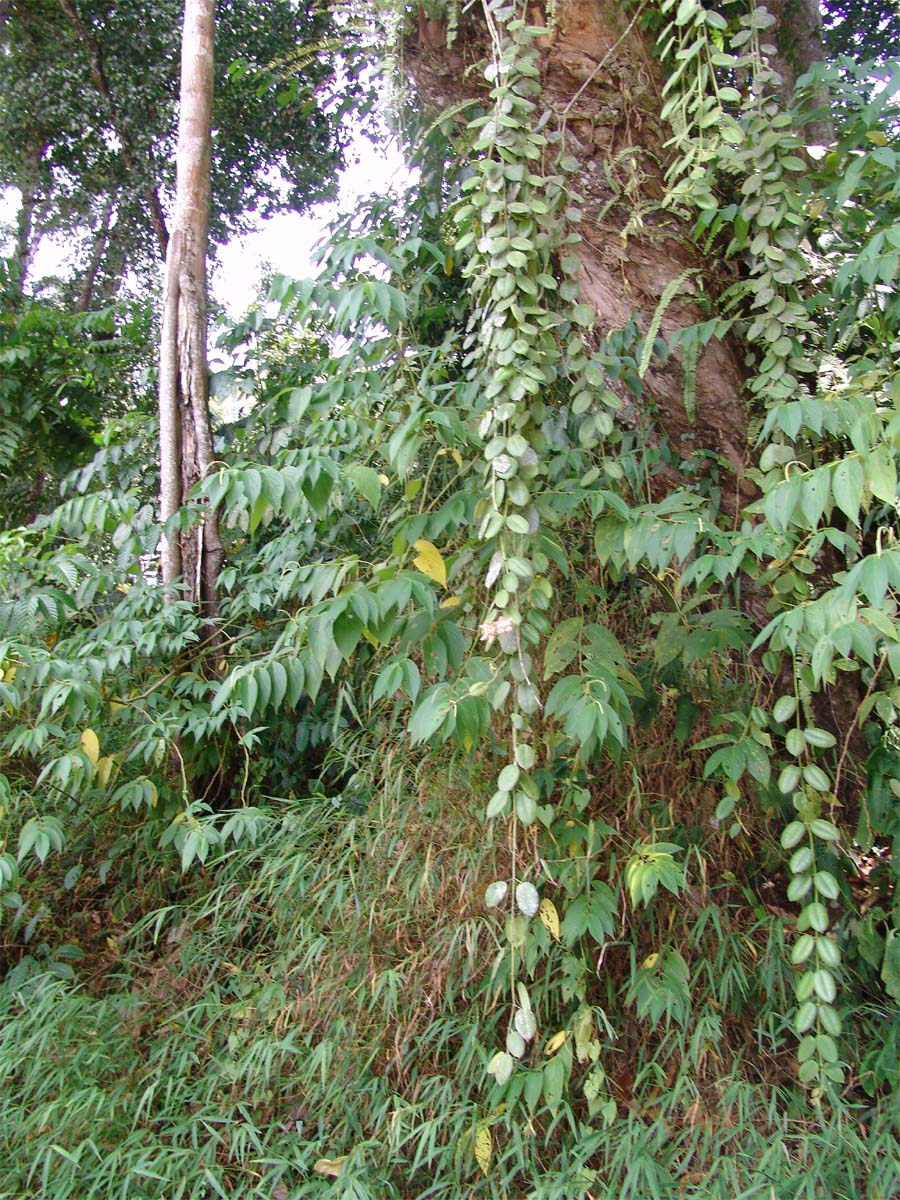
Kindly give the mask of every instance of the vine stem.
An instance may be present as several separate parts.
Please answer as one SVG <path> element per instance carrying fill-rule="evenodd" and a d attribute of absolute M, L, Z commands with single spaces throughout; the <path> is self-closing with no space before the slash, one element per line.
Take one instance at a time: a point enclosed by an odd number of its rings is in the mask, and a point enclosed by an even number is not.
<path fill-rule="evenodd" d="M 640 4 L 626 28 L 617 40 L 613 43 L 581 86 L 574 94 L 562 112 L 561 123 L 561 128 L 564 132 L 567 118 L 574 105 L 585 91 L 594 81 L 599 73 L 616 51 L 629 35 L 644 9 L 644 5 Z"/>

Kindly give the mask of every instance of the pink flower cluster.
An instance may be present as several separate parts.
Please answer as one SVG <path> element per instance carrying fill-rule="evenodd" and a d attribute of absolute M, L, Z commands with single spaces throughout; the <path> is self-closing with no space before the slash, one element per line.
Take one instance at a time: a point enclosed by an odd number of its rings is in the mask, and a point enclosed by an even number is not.
<path fill-rule="evenodd" d="M 480 635 L 486 646 L 490 646 L 497 637 L 514 632 L 515 625 L 512 619 L 504 616 L 494 621 L 485 622 L 480 625 Z"/>

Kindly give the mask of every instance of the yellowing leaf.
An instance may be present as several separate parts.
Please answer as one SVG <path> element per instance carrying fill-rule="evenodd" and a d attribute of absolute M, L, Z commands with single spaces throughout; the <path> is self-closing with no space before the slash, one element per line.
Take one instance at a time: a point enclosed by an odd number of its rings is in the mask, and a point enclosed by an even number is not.
<path fill-rule="evenodd" d="M 558 913 L 552 900 L 545 898 L 540 901 L 539 914 L 540 920 L 553 938 L 558 941 L 560 938 L 560 922 Z"/>
<path fill-rule="evenodd" d="M 87 728 L 81 733 L 80 743 L 82 748 L 90 760 L 93 766 L 97 768 L 100 756 L 100 749 L 98 737 L 92 729 Z"/>
<path fill-rule="evenodd" d="M 12 683 L 14 680 L 18 669 L 17 666 L 13 666 L 8 668 L 3 676 L 4 682 Z"/>
<path fill-rule="evenodd" d="M 443 599 L 440 603 L 439 607 L 442 609 L 447 609 L 459 606 L 462 602 L 462 598 L 458 596 L 450 596 Z"/>
<path fill-rule="evenodd" d="M 481 1123 L 476 1130 L 475 1137 L 475 1157 L 479 1167 L 486 1176 L 489 1172 L 492 1155 L 492 1137 L 490 1127 Z"/>
<path fill-rule="evenodd" d="M 413 564 L 418 570 L 445 587 L 447 578 L 446 573 L 446 568 L 443 558 L 437 548 L 429 541 L 421 539 L 414 542 L 414 549 L 419 553 L 413 560 Z"/>
<path fill-rule="evenodd" d="M 322 1158 L 316 1161 L 313 1168 L 315 1172 L 333 1177 L 339 1176 L 342 1168 L 343 1162 L 348 1158 L 347 1154 L 334 1159 Z"/>
<path fill-rule="evenodd" d="M 461 455 L 459 451 L 455 448 L 451 450 L 451 454 L 458 467 L 461 469 L 463 466 L 463 460 Z"/>
<path fill-rule="evenodd" d="M 647 957 L 642 964 L 642 969 L 650 970 L 654 967 L 659 957 L 659 953 L 653 953 Z"/>
<path fill-rule="evenodd" d="M 567 1035 L 565 1030 L 561 1030 L 552 1036 L 548 1041 L 544 1049 L 544 1054 L 548 1056 L 555 1054 L 561 1048 L 565 1041 Z"/>
<path fill-rule="evenodd" d="M 390 481 L 388 476 L 380 472 L 377 477 L 378 479 L 384 487 L 388 487 L 390 485 Z"/>
<path fill-rule="evenodd" d="M 98 781 L 102 787 L 106 787 L 110 778 L 114 764 L 114 759 L 110 756 L 103 756 L 96 764 L 96 772 Z"/>

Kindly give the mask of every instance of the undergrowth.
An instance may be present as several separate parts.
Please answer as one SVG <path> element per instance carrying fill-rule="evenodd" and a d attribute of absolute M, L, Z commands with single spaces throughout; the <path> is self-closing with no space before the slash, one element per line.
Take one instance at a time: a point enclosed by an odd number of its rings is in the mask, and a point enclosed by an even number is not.
<path fill-rule="evenodd" d="M 256 843 L 229 851 L 211 874 L 198 873 L 180 901 L 148 912 L 123 942 L 108 977 L 80 983 L 36 973 L 2 992 L 0 1195 L 6 1197 L 305 1197 L 331 1195 L 365 1198 L 560 1197 L 888 1197 L 900 1187 L 896 1111 L 866 1104 L 859 1089 L 841 1109 L 810 1114 L 793 1082 L 791 1030 L 784 1018 L 793 989 L 779 921 L 733 854 L 717 861 L 712 837 L 697 891 L 643 916 L 616 910 L 616 930 L 589 981 L 589 1001 L 607 1028 L 597 1092 L 613 1103 L 597 1128 L 584 1097 L 548 1104 L 528 1086 L 513 1104 L 500 1103 L 484 1090 L 484 1067 L 502 1030 L 507 947 L 480 897 L 510 852 L 471 821 L 471 797 L 484 783 L 480 764 L 413 777 L 394 760 L 368 812 L 354 815 L 325 799 L 273 803 Z M 612 826 L 635 803 L 667 808 L 675 821 L 708 816 L 701 786 L 664 799 L 620 792 L 619 813 L 609 804 L 614 785 L 658 766 L 659 743 L 590 790 L 585 816 L 609 830 L 601 840 L 607 854 L 619 839 Z M 565 1027 L 577 1000 L 559 1009 L 560 977 L 580 967 L 561 945 L 545 959 L 531 989 L 543 1021 Z M 856 1034 L 865 1045 L 884 1017 L 875 1007 L 860 1015 Z M 475 1161 L 476 1138 L 488 1130 L 493 1164 L 486 1178 Z M 685 974 L 666 979 L 650 954 L 683 962 Z M 547 1063 L 536 1051 L 525 1067 L 539 1075 Z M 538 857 L 554 850 L 552 837 L 533 845 Z"/>

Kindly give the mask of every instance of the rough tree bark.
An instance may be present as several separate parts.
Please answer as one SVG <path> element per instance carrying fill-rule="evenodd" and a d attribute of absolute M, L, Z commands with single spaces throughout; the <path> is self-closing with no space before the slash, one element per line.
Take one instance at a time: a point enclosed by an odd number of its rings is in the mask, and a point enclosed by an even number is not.
<path fill-rule="evenodd" d="M 161 475 L 160 518 L 170 522 L 185 502 L 192 487 L 207 474 L 213 458 L 208 402 L 206 257 L 210 199 L 211 124 L 213 80 L 214 0 L 186 0 L 182 52 L 179 133 L 176 169 L 176 202 L 166 264 L 166 285 L 161 342 L 159 389 Z M 171 529 L 162 544 L 162 577 L 167 587 L 182 577 L 189 596 L 206 618 L 216 615 L 216 583 L 223 556 L 215 514 L 210 509 L 201 525 L 184 532 Z"/>
<path fill-rule="evenodd" d="M 767 0 L 766 6 L 775 18 L 774 39 L 776 54 L 773 65 L 781 77 L 781 97 L 786 102 L 791 98 L 797 80 L 825 57 L 821 14 L 818 0 Z M 807 133 L 810 142 L 827 145 L 833 140 L 834 132 L 831 122 L 824 114 L 827 109 L 827 96 L 817 94 L 816 103 L 823 108 L 823 117 L 809 123 Z"/>
<path fill-rule="evenodd" d="M 560 0 L 552 29 L 541 39 L 543 102 L 565 131 L 565 150 L 581 163 L 573 185 L 582 198 L 581 242 L 571 250 L 579 258 L 582 299 L 594 306 L 600 335 L 623 328 L 633 316 L 645 331 L 665 289 L 689 267 L 699 271 L 712 294 L 732 280 L 724 265 L 703 260 L 688 238 L 688 229 L 659 207 L 668 153 L 663 145 L 671 133 L 660 120 L 664 73 L 636 16 L 614 0 Z M 677 457 L 700 448 L 717 456 L 731 480 L 722 504 L 734 514 L 751 492 L 743 478 L 749 459 L 747 423 L 743 400 L 744 367 L 740 346 L 728 339 L 711 343 L 700 355 L 696 375 L 696 412 L 691 417 L 685 409 L 683 372 L 676 358 L 648 370 L 641 409 L 654 407 L 653 428 L 664 432 Z M 407 49 L 407 65 L 419 97 L 438 112 L 478 93 L 480 72 L 471 69 L 487 51 L 481 20 L 472 16 L 452 48 L 440 47 L 432 29 L 420 30 Z M 665 337 L 708 316 L 685 294 L 665 311 L 661 333 Z M 545 24 L 542 7 L 534 3 L 526 14 L 531 24 Z M 631 405 L 630 421 L 645 425 L 644 412 Z M 676 481 L 673 473 L 658 477 L 662 485 Z"/>

